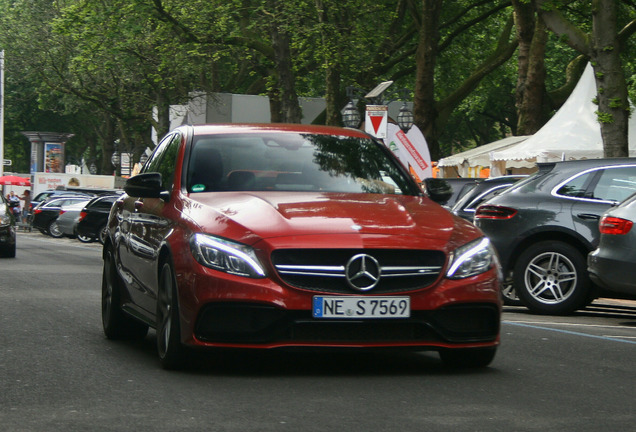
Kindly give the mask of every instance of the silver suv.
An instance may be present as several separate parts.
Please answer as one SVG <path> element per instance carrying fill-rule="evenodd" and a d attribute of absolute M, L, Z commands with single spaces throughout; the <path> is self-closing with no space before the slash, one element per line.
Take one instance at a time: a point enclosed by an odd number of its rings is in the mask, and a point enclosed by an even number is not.
<path fill-rule="evenodd" d="M 587 274 L 586 257 L 598 244 L 600 235 L 598 226 L 599 220 L 604 212 L 636 191 L 636 158 L 618 158 L 614 159 L 597 159 L 538 164 L 538 172 L 478 207 L 475 216 L 475 223 L 491 240 L 499 254 L 504 272 L 521 302 L 533 312 L 544 314 L 568 314 L 589 304 L 599 293 Z"/>

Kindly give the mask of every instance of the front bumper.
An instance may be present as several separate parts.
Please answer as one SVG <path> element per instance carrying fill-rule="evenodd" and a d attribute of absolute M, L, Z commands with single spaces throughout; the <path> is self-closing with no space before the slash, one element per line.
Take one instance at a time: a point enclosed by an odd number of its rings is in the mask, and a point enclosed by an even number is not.
<path fill-rule="evenodd" d="M 408 295 L 411 299 L 411 318 L 379 319 L 328 319 L 312 318 L 312 298 L 319 293 L 288 286 L 274 274 L 270 278 L 252 279 L 222 273 L 202 266 L 190 259 L 184 259 L 185 269 L 177 270 L 182 337 L 182 342 L 193 347 L 262 348 L 300 347 L 354 347 L 358 348 L 407 347 L 418 349 L 433 349 L 453 347 L 481 347 L 498 345 L 501 311 L 500 288 L 496 269 L 462 280 L 450 280 L 442 277 L 429 287 L 390 295 Z"/>

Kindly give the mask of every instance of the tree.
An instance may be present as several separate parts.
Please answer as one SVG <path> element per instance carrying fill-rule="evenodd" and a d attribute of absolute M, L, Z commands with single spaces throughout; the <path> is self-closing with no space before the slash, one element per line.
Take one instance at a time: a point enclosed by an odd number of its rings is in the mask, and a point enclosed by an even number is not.
<path fill-rule="evenodd" d="M 593 0 L 589 11 L 585 11 L 591 16 L 591 29 L 584 28 L 588 23 L 578 25 L 566 17 L 560 2 L 549 0 L 534 0 L 534 4 L 540 16 L 550 30 L 559 36 L 571 47 L 589 58 L 593 66 L 598 95 L 597 99 L 598 105 L 597 118 L 600 124 L 605 157 L 628 156 L 628 122 L 630 111 L 626 81 L 621 61 L 621 53 L 625 46 L 626 41 L 636 30 L 636 19 L 632 18 L 619 31 L 619 9 L 617 0 Z"/>
<path fill-rule="evenodd" d="M 510 3 L 495 1 L 486 1 L 477 3 L 465 2 L 453 3 L 453 9 L 443 10 L 450 3 L 440 0 L 422 0 L 421 26 L 416 57 L 416 70 L 414 109 L 415 124 L 421 129 L 426 138 L 432 158 L 437 160 L 441 155 L 439 138 L 444 129 L 451 114 L 468 95 L 475 90 L 483 79 L 508 60 L 513 54 L 517 46 L 517 40 L 511 37 L 512 18 L 505 19 L 499 38 L 494 41 L 490 55 L 481 54 L 481 59 L 471 66 L 473 71 L 443 97 L 438 99 L 436 92 L 436 70 L 439 56 L 450 47 L 454 39 L 478 23 L 482 23 L 489 18 L 505 12 Z M 440 29 L 449 27 L 453 24 L 452 30 L 447 30 L 443 39 Z M 448 13 L 447 21 L 442 20 L 443 12 Z M 485 51 L 483 45 L 480 50 Z M 473 12 L 472 17 L 468 12 Z"/>

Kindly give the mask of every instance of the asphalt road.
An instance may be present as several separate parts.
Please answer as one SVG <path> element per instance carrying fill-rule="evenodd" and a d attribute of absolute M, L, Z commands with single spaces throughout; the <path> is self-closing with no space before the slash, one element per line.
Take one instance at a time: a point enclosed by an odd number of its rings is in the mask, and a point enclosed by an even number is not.
<path fill-rule="evenodd" d="M 531 316 L 522 308 L 505 308 L 502 327 L 502 345 L 491 367 L 481 371 L 452 371 L 444 368 L 435 353 L 325 353 L 251 352 L 213 353 L 199 357 L 188 371 L 167 372 L 160 369 L 154 350 L 154 332 L 150 332 L 144 343 L 112 342 L 103 337 L 100 318 L 101 249 L 98 244 L 84 245 L 72 239 L 55 240 L 36 233 L 19 233 L 17 259 L 0 259 L 0 430 L 5 431 L 457 431 L 634 431 L 636 422 L 636 395 L 634 359 L 636 355 L 636 303 L 601 300 L 572 317 Z"/>

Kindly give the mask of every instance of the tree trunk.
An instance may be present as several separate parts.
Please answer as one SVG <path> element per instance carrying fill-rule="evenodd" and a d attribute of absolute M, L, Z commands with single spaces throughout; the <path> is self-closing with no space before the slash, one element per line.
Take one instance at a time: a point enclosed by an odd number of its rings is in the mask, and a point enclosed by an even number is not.
<path fill-rule="evenodd" d="M 538 19 L 531 4 L 518 0 L 514 0 L 516 30 L 519 43 L 518 66 L 518 79 L 516 91 L 517 123 L 516 134 L 521 135 L 528 135 L 537 132 L 545 122 L 544 114 L 545 98 L 545 78 L 546 74 L 544 61 L 547 39 L 547 30 L 544 23 Z"/>
<path fill-rule="evenodd" d="M 544 4 L 548 0 L 534 0 L 538 12 L 550 30 L 565 40 L 568 45 L 585 55 L 589 57 L 594 69 L 597 89 L 598 110 L 596 115 L 600 125 L 605 157 L 619 157 L 628 155 L 628 132 L 629 106 L 625 76 L 621 64 L 620 54 L 621 48 L 618 38 L 617 19 L 617 6 L 615 0 L 593 0 L 592 34 L 588 35 L 570 22 L 552 5 L 544 9 Z"/>
<path fill-rule="evenodd" d="M 628 135 L 629 105 L 626 82 L 621 63 L 619 45 L 617 38 L 617 8 L 615 0 L 594 0 L 593 5 L 592 51 L 594 60 L 593 64 L 598 94 L 598 107 L 597 116 L 601 126 L 601 133 L 603 140 L 605 157 L 625 157 L 629 155 L 628 148 Z"/>
<path fill-rule="evenodd" d="M 414 104 L 414 116 L 415 124 L 422 132 L 426 138 L 432 160 L 437 160 L 440 156 L 440 149 L 435 128 L 435 124 L 438 114 L 436 106 L 434 87 L 434 74 L 436 65 L 438 44 L 440 39 L 439 30 L 439 19 L 442 7 L 442 0 L 422 0 L 422 20 L 416 57 L 416 74 Z"/>
<path fill-rule="evenodd" d="M 157 124 L 156 128 L 157 138 L 158 143 L 170 130 L 170 104 L 167 97 L 161 92 L 159 92 L 156 97 L 157 101 Z"/>
<path fill-rule="evenodd" d="M 302 113 L 295 87 L 295 77 L 292 64 L 290 42 L 290 34 L 280 25 L 275 17 L 272 23 L 270 32 L 274 57 L 275 68 L 276 72 L 280 98 L 280 121 L 286 123 L 301 123 L 302 117 Z M 281 3 L 273 0 L 271 3 L 276 18 L 282 13 L 281 7 Z"/>

